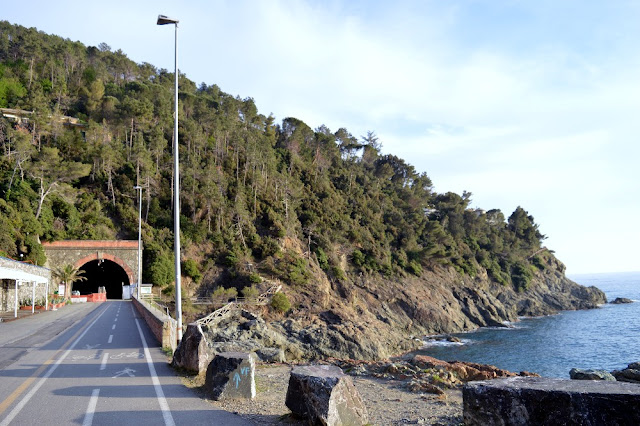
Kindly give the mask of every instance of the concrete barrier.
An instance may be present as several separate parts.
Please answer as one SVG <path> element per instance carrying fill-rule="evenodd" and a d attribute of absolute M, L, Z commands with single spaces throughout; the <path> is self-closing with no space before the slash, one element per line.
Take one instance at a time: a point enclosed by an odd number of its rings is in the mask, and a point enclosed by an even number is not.
<path fill-rule="evenodd" d="M 161 311 L 154 308 L 147 302 L 143 300 L 139 300 L 134 297 L 131 299 L 137 311 L 143 318 L 156 338 L 163 348 L 170 348 L 175 352 L 177 345 L 177 321 L 167 315 Z"/>

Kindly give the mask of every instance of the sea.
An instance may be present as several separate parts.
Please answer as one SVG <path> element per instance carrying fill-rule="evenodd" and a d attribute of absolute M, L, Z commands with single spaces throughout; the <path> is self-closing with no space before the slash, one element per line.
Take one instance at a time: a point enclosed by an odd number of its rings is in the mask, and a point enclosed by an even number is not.
<path fill-rule="evenodd" d="M 425 346 L 418 353 L 449 361 L 456 360 L 489 364 L 514 372 L 527 371 L 537 373 L 544 377 L 568 378 L 571 368 L 614 370 L 625 368 L 629 363 L 640 361 L 640 272 L 569 275 L 570 279 L 584 286 L 595 286 L 604 291 L 609 302 L 620 296 L 633 300 L 631 304 L 603 304 L 597 309 L 574 311 L 564 311 L 556 315 L 531 318 L 522 318 L 517 322 L 509 324 L 510 328 L 483 328 L 470 332 L 454 334 L 462 342 L 435 341 L 425 338 Z"/>

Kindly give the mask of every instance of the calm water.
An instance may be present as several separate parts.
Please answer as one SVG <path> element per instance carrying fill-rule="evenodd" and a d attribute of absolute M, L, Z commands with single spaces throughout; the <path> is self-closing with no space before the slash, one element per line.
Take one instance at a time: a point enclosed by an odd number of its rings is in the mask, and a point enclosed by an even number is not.
<path fill-rule="evenodd" d="M 611 370 L 625 368 L 629 363 L 640 361 L 640 272 L 630 273 L 578 275 L 569 276 L 578 283 L 587 286 L 594 285 L 605 292 L 609 301 L 619 297 L 625 297 L 636 301 L 635 303 L 616 305 L 607 304 L 598 309 L 583 311 L 567 311 L 557 315 L 540 318 L 524 319 L 515 324 L 515 328 L 505 329 L 490 328 L 455 335 L 463 340 L 463 344 L 440 344 L 427 346 L 419 352 L 444 360 L 459 360 L 490 364 L 512 371 L 532 371 L 547 377 L 568 378 L 570 369 L 574 367 Z"/>

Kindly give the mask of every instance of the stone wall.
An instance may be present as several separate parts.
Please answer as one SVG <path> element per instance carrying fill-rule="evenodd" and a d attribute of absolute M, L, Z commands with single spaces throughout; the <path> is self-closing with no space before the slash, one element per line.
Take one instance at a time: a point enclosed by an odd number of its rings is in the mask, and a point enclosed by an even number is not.
<path fill-rule="evenodd" d="M 2 284 L 0 287 L 0 311 L 13 311 L 15 307 L 15 280 L 1 280 Z M 23 282 L 18 287 L 18 304 L 20 305 L 23 301 L 32 300 L 33 296 L 33 283 Z M 42 283 L 35 283 L 35 301 L 45 300 L 46 294 L 46 284 Z"/>
<path fill-rule="evenodd" d="M 162 348 L 170 348 L 175 352 L 177 345 L 177 324 L 176 320 L 158 310 L 153 308 L 149 303 L 143 300 L 139 300 L 134 297 L 132 301 L 138 312 L 143 318 L 149 327 L 159 343 L 161 343 Z"/>
<path fill-rule="evenodd" d="M 71 264 L 79 268 L 88 262 L 101 259 L 113 261 L 125 270 L 131 284 L 138 283 L 138 240 L 132 240 L 96 241 L 88 240 L 68 240 L 48 243 L 42 243 L 47 259 L 45 266 L 51 267 L 60 266 L 67 264 Z"/>

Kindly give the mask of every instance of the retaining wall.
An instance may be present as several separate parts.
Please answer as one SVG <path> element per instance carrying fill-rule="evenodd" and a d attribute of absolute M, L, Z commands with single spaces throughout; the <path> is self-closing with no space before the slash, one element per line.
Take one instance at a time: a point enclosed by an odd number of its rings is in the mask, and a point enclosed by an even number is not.
<path fill-rule="evenodd" d="M 131 299 L 137 311 L 143 318 L 149 327 L 159 343 L 161 343 L 162 348 L 171 348 L 174 353 L 177 346 L 177 321 L 159 310 L 154 308 L 147 302 L 143 300 L 139 300 L 134 297 Z"/>

